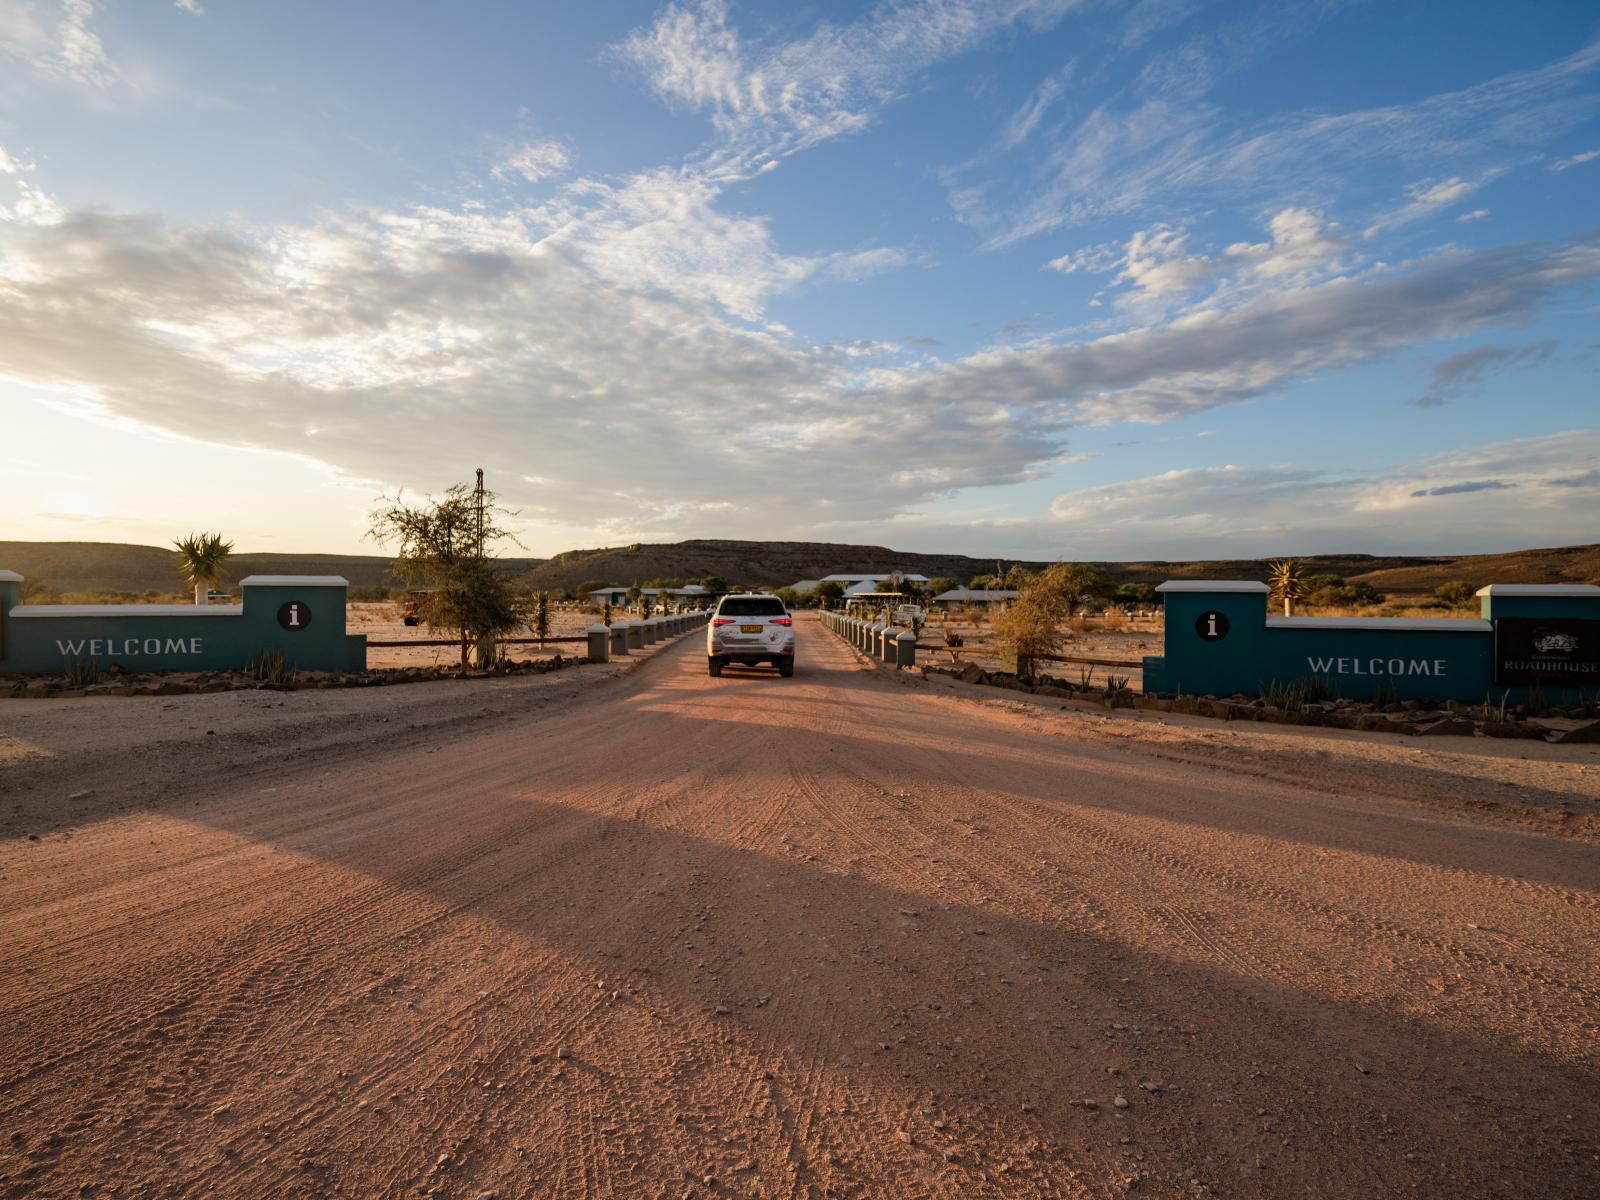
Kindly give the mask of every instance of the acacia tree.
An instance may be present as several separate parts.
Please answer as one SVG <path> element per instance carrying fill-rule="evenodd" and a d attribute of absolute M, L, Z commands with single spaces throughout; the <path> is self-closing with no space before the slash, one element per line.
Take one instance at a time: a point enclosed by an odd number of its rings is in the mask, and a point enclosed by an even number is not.
<path fill-rule="evenodd" d="M 527 619 L 528 600 L 505 575 L 496 570 L 489 550 L 499 541 L 517 539 L 497 521 L 514 513 L 497 505 L 494 493 L 457 483 L 439 499 L 411 505 L 398 494 L 370 514 L 369 536 L 381 544 L 394 544 L 396 555 L 394 573 L 410 588 L 424 591 L 417 613 L 430 628 L 447 630 L 460 638 L 461 666 L 468 666 L 470 650 L 477 646 L 480 662 L 493 660 L 493 639 L 521 627 Z"/>
<path fill-rule="evenodd" d="M 1018 599 L 1008 608 L 994 617 L 993 626 L 1003 646 L 1016 661 L 1016 673 L 1031 677 L 1035 659 L 1056 653 L 1061 643 L 1061 624 L 1071 612 L 1074 603 L 1093 581 L 1083 567 L 1075 564 L 1058 563 L 1048 567 L 1041 575 L 1028 577 Z"/>
<path fill-rule="evenodd" d="M 220 533 L 191 533 L 188 537 L 174 540 L 175 558 L 187 584 L 193 587 L 196 605 L 206 605 L 208 591 L 221 579 L 226 562 L 233 550 L 233 542 L 224 542 Z"/>

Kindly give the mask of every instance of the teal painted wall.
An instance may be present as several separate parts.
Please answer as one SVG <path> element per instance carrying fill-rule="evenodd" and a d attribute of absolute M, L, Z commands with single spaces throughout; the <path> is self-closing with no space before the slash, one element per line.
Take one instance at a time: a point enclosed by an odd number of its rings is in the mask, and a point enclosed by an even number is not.
<path fill-rule="evenodd" d="M 1265 591 L 1166 591 L 1162 656 L 1144 658 L 1144 690 L 1204 695 L 1261 694 L 1273 681 L 1282 684 L 1314 678 L 1325 681 L 1341 697 L 1364 700 L 1391 686 L 1398 699 L 1482 701 L 1491 693 L 1497 702 L 1508 691 L 1513 702 L 1526 698 L 1529 689 L 1497 687 L 1494 682 L 1494 620 L 1506 617 L 1600 619 L 1600 595 L 1483 597 L 1481 620 L 1420 619 L 1385 629 L 1385 618 L 1341 618 L 1341 628 L 1318 627 L 1319 618 L 1269 618 Z M 1207 612 L 1221 613 L 1227 620 L 1227 636 L 1210 642 L 1196 630 L 1196 622 Z M 1586 695 L 1574 688 L 1541 687 L 1550 703 L 1572 703 Z"/>
<path fill-rule="evenodd" d="M 261 577 L 262 583 L 243 582 L 243 604 L 200 607 L 182 605 L 20 606 L 21 579 L 0 574 L 0 674 L 59 674 L 74 659 L 133 672 L 223 670 L 239 668 L 262 651 L 278 651 L 297 669 L 326 671 L 365 670 L 366 637 L 346 633 L 346 582 L 336 577 Z M 285 628 L 278 619 L 281 607 L 296 604 L 295 628 Z"/>

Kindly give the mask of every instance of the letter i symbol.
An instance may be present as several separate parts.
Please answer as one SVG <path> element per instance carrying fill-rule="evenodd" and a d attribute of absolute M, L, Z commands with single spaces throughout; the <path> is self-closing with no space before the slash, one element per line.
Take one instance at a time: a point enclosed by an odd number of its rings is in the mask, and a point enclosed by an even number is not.
<path fill-rule="evenodd" d="M 1208 617 L 1208 635 L 1212 637 L 1217 637 L 1216 618 L 1213 614 Z"/>
<path fill-rule="evenodd" d="M 296 629 L 299 625 L 299 612 L 298 605 L 291 605 L 290 610 L 290 626 Z"/>

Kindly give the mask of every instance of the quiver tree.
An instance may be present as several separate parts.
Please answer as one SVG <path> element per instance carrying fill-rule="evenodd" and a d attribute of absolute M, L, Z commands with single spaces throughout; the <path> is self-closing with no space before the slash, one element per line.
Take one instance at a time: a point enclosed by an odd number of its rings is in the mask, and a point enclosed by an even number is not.
<path fill-rule="evenodd" d="M 466 667 L 474 647 L 480 662 L 486 665 L 494 659 L 494 639 L 524 626 L 529 608 L 527 595 L 514 587 L 509 577 L 496 570 L 489 551 L 496 542 L 516 539 L 496 522 L 513 513 L 496 505 L 493 493 L 459 484 L 448 489 L 442 498 L 409 505 L 398 495 L 370 515 L 369 536 L 381 544 L 394 544 L 396 555 L 393 571 L 410 588 L 423 592 L 417 613 L 430 628 L 451 632 L 460 639 L 461 666 Z"/>
<path fill-rule="evenodd" d="M 1286 559 L 1269 562 L 1269 585 L 1272 597 L 1282 602 L 1284 616 L 1293 616 L 1294 606 L 1305 593 L 1305 577 L 1302 564 L 1296 560 Z"/>
<path fill-rule="evenodd" d="M 224 542 L 220 533 L 191 533 L 188 537 L 174 540 L 175 559 L 187 585 L 194 587 L 195 605 L 206 605 L 208 591 L 220 581 L 227 561 L 233 550 L 233 542 Z"/>

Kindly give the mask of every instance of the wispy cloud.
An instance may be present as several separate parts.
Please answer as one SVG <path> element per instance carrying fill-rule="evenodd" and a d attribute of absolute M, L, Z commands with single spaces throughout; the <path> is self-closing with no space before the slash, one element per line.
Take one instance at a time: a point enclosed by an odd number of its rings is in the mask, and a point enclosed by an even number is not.
<path fill-rule="evenodd" d="M 1519 485 L 1501 480 L 1478 480 L 1417 490 L 1410 494 L 1414 497 L 1445 496 L 1487 491 L 1498 491 L 1513 488 Z"/>
<path fill-rule="evenodd" d="M 702 0 L 697 4 L 672 4 L 647 28 L 634 33 L 615 50 L 619 58 L 640 70 L 656 93 L 670 101 L 709 113 L 719 135 L 724 168 L 739 171 L 866 127 L 883 105 L 893 100 L 913 75 L 951 56 L 973 48 L 1010 25 L 1046 28 L 1079 4 L 1079 0 L 921 0 L 881 3 L 861 19 L 844 26 L 823 22 L 808 37 L 772 46 L 747 45 L 730 24 L 723 0 Z"/>
<path fill-rule="evenodd" d="M 1022 107 L 1012 114 L 1002 129 L 1000 139 L 1002 147 L 1007 150 L 1014 149 L 1028 139 L 1048 112 L 1063 96 L 1076 64 L 1069 62 L 1045 78 Z"/>
<path fill-rule="evenodd" d="M 1415 102 L 1339 113 L 1303 112 L 1232 130 L 1225 113 L 1200 90 L 1175 91 L 1161 82 L 1093 108 L 1060 138 L 1021 188 L 1000 180 L 976 180 L 959 171 L 947 180 L 952 208 L 983 235 L 991 250 L 1054 229 L 1181 200 L 1203 203 L 1219 196 L 1259 199 L 1268 204 L 1283 196 L 1287 179 L 1299 190 L 1337 191 L 1357 164 L 1412 167 L 1454 163 L 1471 164 L 1471 174 L 1459 169 L 1418 185 L 1401 210 L 1413 217 L 1449 202 L 1483 181 L 1485 157 L 1520 153 L 1567 130 L 1600 110 L 1600 93 L 1583 85 L 1600 66 L 1600 40 L 1556 62 Z"/>
<path fill-rule="evenodd" d="M 1550 163 L 1549 170 L 1559 173 L 1564 172 L 1570 168 L 1590 162 L 1600 157 L 1600 149 L 1593 149 Z"/>
<path fill-rule="evenodd" d="M 570 163 L 569 154 L 564 144 L 554 140 L 541 140 L 523 143 L 508 150 L 492 168 L 494 178 L 505 180 L 519 178 L 527 182 L 534 182 L 564 172 Z"/>
<path fill-rule="evenodd" d="M 1458 177 L 1412 183 L 1405 187 L 1406 203 L 1384 214 L 1370 224 L 1364 233 L 1367 237 L 1423 219 L 1439 209 L 1455 204 L 1474 192 L 1502 172 L 1495 168 L 1477 179 L 1469 180 Z"/>
<path fill-rule="evenodd" d="M 1459 215 L 1456 219 L 1459 223 L 1472 223 L 1487 218 L 1490 214 L 1490 210 L 1486 208 L 1479 208 Z"/>
<path fill-rule="evenodd" d="M 1344 552 L 1355 546 L 1377 550 L 1456 552 L 1524 546 L 1531 530 L 1558 543 L 1592 540 L 1591 522 L 1580 508 L 1550 490 L 1567 487 L 1573 471 L 1600 456 L 1600 431 L 1580 429 L 1552 435 L 1472 447 L 1373 472 L 1340 472 L 1292 466 L 1250 467 L 1230 465 L 1189 468 L 1066 492 L 1055 500 L 1046 519 L 1006 530 L 1015 537 L 1046 548 L 1069 536 L 1075 553 L 1087 557 L 1219 557 Z M 1449 497 L 1450 524 L 1441 526 L 1439 497 Z M 1594 479 L 1577 486 L 1600 485 L 1600 472 L 1590 472 Z"/>
<path fill-rule="evenodd" d="M 1418 407 L 1434 407 L 1446 404 L 1451 393 L 1477 383 L 1493 374 L 1536 365 L 1545 361 L 1553 354 L 1556 344 L 1551 340 L 1521 347 L 1481 346 L 1447 357 L 1434 366 L 1431 389 L 1424 395 L 1411 403 Z"/>

